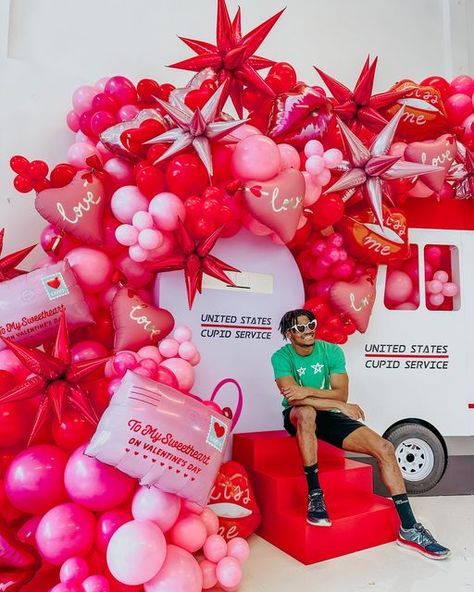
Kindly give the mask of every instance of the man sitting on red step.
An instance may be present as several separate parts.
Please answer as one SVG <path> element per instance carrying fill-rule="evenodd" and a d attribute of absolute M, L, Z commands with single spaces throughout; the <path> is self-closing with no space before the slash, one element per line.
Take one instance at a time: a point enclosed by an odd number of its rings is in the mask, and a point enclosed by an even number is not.
<path fill-rule="evenodd" d="M 317 458 L 317 437 L 344 450 L 368 454 L 377 460 L 384 484 L 390 492 L 401 521 L 397 542 L 401 545 L 416 550 L 433 559 L 446 559 L 450 554 L 450 550 L 439 544 L 428 530 L 415 520 L 406 492 L 404 481 L 397 462 L 392 444 L 359 421 L 365 419 L 363 410 L 356 404 L 348 402 L 348 379 L 343 351 L 338 345 L 315 339 L 316 319 L 309 310 L 300 309 L 287 312 L 281 319 L 279 328 L 284 338 L 291 342 L 274 353 L 271 360 L 277 385 L 283 397 L 283 420 L 285 428 L 291 436 L 296 436 L 308 485 L 308 523 L 317 526 L 332 526 L 325 506 L 323 492 L 319 484 Z"/>

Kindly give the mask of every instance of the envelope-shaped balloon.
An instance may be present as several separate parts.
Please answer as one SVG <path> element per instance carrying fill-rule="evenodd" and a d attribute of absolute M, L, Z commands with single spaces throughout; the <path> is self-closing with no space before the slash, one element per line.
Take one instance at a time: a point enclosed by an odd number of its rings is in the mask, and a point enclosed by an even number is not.
<path fill-rule="evenodd" d="M 132 372 L 128 370 L 101 419 L 85 454 L 115 467 L 140 481 L 141 485 L 158 487 L 164 491 L 176 494 L 200 505 L 205 506 L 222 461 L 224 450 L 230 434 L 231 421 L 195 399 L 172 388 Z"/>
<path fill-rule="evenodd" d="M 69 330 L 73 330 L 93 322 L 93 318 L 85 301 L 82 291 L 72 270 L 67 262 L 62 261 L 52 265 L 41 268 L 7 281 L 0 283 L 0 335 L 27 346 L 37 346 L 52 338 L 56 335 L 61 312 L 65 312 Z M 1 341 L 0 350 L 6 347 Z"/>

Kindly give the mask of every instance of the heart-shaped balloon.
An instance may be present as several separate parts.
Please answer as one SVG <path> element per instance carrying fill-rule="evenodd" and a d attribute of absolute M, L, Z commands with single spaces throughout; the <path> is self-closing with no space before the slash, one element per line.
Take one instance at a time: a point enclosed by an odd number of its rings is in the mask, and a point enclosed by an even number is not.
<path fill-rule="evenodd" d="M 83 170 L 77 172 L 72 181 L 64 187 L 46 189 L 38 193 L 35 202 L 35 207 L 41 216 L 60 230 L 67 232 L 76 238 L 88 244 L 101 245 L 104 239 L 103 218 L 105 206 L 104 184 L 96 174 Z"/>
<path fill-rule="evenodd" d="M 350 216 L 344 216 L 337 225 L 337 230 L 343 235 L 345 242 L 351 253 L 360 257 L 366 261 L 377 264 L 386 264 L 395 260 L 405 259 L 409 256 L 408 229 L 404 212 L 397 210 L 391 210 L 387 207 L 383 207 L 383 230 L 378 224 L 375 215 L 371 209 L 365 209 Z"/>
<path fill-rule="evenodd" d="M 394 85 L 390 91 L 406 91 L 405 96 L 388 106 L 380 109 L 380 113 L 389 121 L 404 105 L 405 111 L 397 127 L 396 134 L 396 139 L 408 141 L 429 139 L 449 131 L 450 127 L 441 95 L 437 89 L 427 86 L 421 86 L 410 80 L 402 80 Z"/>
<path fill-rule="evenodd" d="M 34 548 L 18 540 L 18 539 L 9 526 L 0 518 L 0 590 L 4 590 L 10 592 L 16 592 L 22 590 L 24 585 L 33 578 L 40 565 L 40 559 Z"/>
<path fill-rule="evenodd" d="M 375 300 L 376 291 L 373 280 L 370 276 L 363 276 L 358 281 L 351 283 L 340 281 L 333 284 L 329 294 L 331 303 L 340 312 L 345 314 L 356 326 L 361 333 L 365 332 L 368 326 L 370 317 Z"/>
<path fill-rule="evenodd" d="M 155 345 L 169 334 L 174 326 L 174 319 L 171 313 L 165 309 L 155 307 L 145 302 L 137 295 L 127 288 L 122 288 L 117 293 L 112 302 L 112 314 L 115 331 L 114 350 L 118 351 L 126 349 L 136 350 L 146 345 Z"/>
<path fill-rule="evenodd" d="M 283 171 L 273 178 L 267 181 L 247 181 L 243 190 L 243 198 L 248 210 L 253 217 L 276 233 L 287 244 L 295 235 L 303 208 L 303 201 L 305 190 L 305 182 L 304 177 L 300 171 L 291 168 Z"/>
<path fill-rule="evenodd" d="M 414 162 L 442 167 L 442 170 L 436 171 L 432 173 L 427 173 L 422 176 L 422 182 L 433 191 L 439 192 L 443 186 L 445 180 L 449 170 L 455 160 L 457 149 L 455 137 L 450 134 L 444 134 L 437 139 L 427 141 L 410 143 L 406 148 L 404 154 L 404 159 L 411 162 Z"/>
<path fill-rule="evenodd" d="M 277 142 L 288 142 L 297 147 L 303 147 L 306 142 L 312 139 L 321 139 L 327 131 L 332 115 L 332 105 L 321 92 L 303 83 L 298 83 L 290 92 L 279 94 L 273 101 L 270 113 L 267 134 Z"/>
<path fill-rule="evenodd" d="M 164 131 L 169 127 L 161 114 L 154 109 L 144 109 L 133 119 L 129 121 L 119 123 L 103 131 L 100 135 L 100 140 L 108 150 L 118 155 L 134 161 L 140 159 L 140 150 L 144 142 Z M 155 127 L 151 125 L 143 124 L 148 121 L 153 121 L 160 127 Z"/>
<path fill-rule="evenodd" d="M 221 465 L 210 496 L 208 507 L 216 513 L 219 519 L 219 528 L 218 533 L 228 541 L 236 536 L 247 538 L 257 529 L 261 519 L 261 515 L 246 470 L 239 462 L 229 461 Z"/>

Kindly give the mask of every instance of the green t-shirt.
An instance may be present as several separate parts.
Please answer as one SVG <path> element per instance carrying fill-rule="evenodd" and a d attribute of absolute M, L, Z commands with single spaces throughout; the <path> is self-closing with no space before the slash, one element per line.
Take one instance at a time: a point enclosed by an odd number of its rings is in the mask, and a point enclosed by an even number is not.
<path fill-rule="evenodd" d="M 274 372 L 275 380 L 285 376 L 292 376 L 298 385 L 322 389 L 330 389 L 329 374 L 339 374 L 346 373 L 344 352 L 338 345 L 320 340 L 316 340 L 311 354 L 307 356 L 300 356 L 293 348 L 292 344 L 288 344 L 282 347 L 273 354 L 271 360 Z M 282 403 L 285 408 L 289 406 L 287 399 L 283 398 Z"/>

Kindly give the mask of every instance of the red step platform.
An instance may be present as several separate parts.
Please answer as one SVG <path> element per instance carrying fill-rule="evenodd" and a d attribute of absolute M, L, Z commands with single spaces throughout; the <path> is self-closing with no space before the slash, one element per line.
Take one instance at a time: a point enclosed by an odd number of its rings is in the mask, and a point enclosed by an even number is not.
<path fill-rule="evenodd" d="M 328 528 L 311 526 L 306 521 L 307 487 L 295 438 L 289 437 L 285 431 L 241 433 L 233 436 L 233 459 L 243 464 L 248 471 L 262 514 L 262 523 L 258 531 L 260 536 L 277 547 L 305 564 L 311 564 L 396 540 L 399 524 L 399 520 L 392 501 L 374 494 L 372 487 L 372 466 L 345 458 L 343 451 L 322 441 L 318 441 L 318 459 L 320 483 L 325 493 L 326 504 L 333 524 Z"/>

